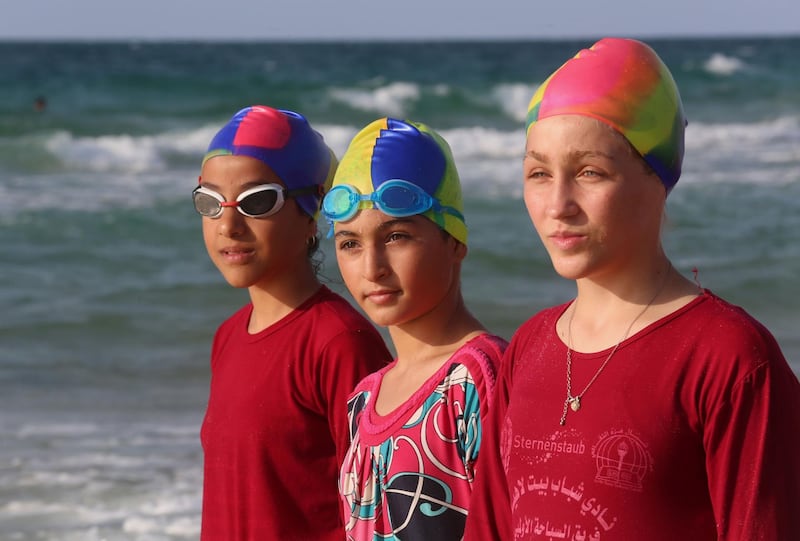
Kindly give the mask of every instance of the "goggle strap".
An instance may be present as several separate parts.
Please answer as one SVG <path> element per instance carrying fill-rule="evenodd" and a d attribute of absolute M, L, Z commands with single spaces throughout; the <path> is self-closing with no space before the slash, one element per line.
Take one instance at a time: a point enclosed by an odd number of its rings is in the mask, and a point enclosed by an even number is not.
<path fill-rule="evenodd" d="M 296 196 L 313 194 L 318 195 L 322 195 L 324 190 L 323 186 L 319 185 L 313 185 L 305 187 L 289 190 L 288 189 L 286 193 L 287 197 L 294 197 Z"/>

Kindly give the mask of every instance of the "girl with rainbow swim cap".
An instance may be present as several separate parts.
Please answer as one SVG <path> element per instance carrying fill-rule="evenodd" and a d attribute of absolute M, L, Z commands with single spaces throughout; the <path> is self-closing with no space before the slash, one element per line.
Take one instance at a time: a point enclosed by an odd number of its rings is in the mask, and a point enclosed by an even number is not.
<path fill-rule="evenodd" d="M 554 538 L 597 540 L 800 540 L 797 500 L 800 486 L 800 385 L 770 332 L 740 308 L 730 304 L 679 274 L 666 255 L 660 239 L 667 195 L 680 177 L 686 123 L 677 87 L 667 67 L 650 47 L 636 40 L 606 38 L 583 50 L 553 73 L 537 90 L 529 106 L 523 167 L 524 200 L 532 222 L 558 274 L 577 283 L 575 300 L 540 311 L 517 330 L 505 355 L 490 416 L 465 537 L 469 541 Z"/>
<path fill-rule="evenodd" d="M 447 142 L 422 123 L 385 118 L 370 123 L 354 137 L 340 163 L 332 187 L 323 200 L 322 214 L 330 223 L 340 272 L 351 295 L 375 324 L 388 328 L 397 355 L 392 364 L 360 381 L 347 403 L 351 443 L 341 467 L 339 483 L 348 540 L 460 540 L 463 534 L 482 437 L 482 420 L 488 412 L 495 379 L 495 368 L 507 343 L 492 334 L 468 311 L 461 294 L 460 269 L 467 252 L 467 235 L 459 178 Z"/>
<path fill-rule="evenodd" d="M 321 198 L 335 171 L 336 159 L 321 137 L 299 113 L 257 105 L 239 110 L 215 135 L 203 160 L 199 184 L 193 192 L 195 208 L 202 217 L 203 236 L 209 256 L 231 286 L 248 290 L 249 302 L 218 327 L 211 350 L 211 380 L 208 404 L 200 435 L 204 453 L 204 472 L 201 541 L 243 541 L 284 539 L 338 541 L 344 537 L 337 488 L 337 473 L 349 443 L 345 402 L 354 384 L 392 359 L 378 331 L 342 297 L 319 283 L 311 257 L 318 246 L 316 218 Z"/>

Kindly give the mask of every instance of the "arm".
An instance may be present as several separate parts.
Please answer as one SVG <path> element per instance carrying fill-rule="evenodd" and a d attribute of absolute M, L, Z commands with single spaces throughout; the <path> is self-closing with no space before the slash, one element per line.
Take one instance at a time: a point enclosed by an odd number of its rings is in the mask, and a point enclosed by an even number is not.
<path fill-rule="evenodd" d="M 512 384 L 511 380 L 514 346 L 513 341 L 503 359 L 488 415 L 482 420 L 482 439 L 480 457 L 476 466 L 476 475 L 471 498 L 464 539 L 466 541 L 505 541 L 512 539 L 511 530 L 511 516 L 510 501 L 502 455 L 500 449 L 500 442 Z"/>
<path fill-rule="evenodd" d="M 777 541 L 800 538 L 800 412 L 800 385 L 773 340 L 768 339 L 749 350 L 752 355 L 760 355 L 765 359 L 733 385 L 728 397 L 719 401 L 710 413 L 704 428 L 704 441 L 709 488 L 717 524 L 719 538 L 726 541 L 751 540 Z"/>
<path fill-rule="evenodd" d="M 488 335 L 474 345 L 469 344 L 461 348 L 456 361 L 464 365 L 468 371 L 471 380 L 475 386 L 466 385 L 463 400 L 463 414 L 464 422 L 463 426 L 459 431 L 464 453 L 465 469 L 472 483 L 474 473 L 474 467 L 479 455 L 481 444 L 484 438 L 483 431 L 483 424 L 488 415 L 494 394 L 498 368 L 501 362 L 502 355 L 508 344 L 504 339 L 492 335 Z"/>
<path fill-rule="evenodd" d="M 384 367 L 391 360 L 391 356 L 379 334 L 362 330 L 345 331 L 335 337 L 326 347 L 320 369 L 320 387 L 322 395 L 320 401 L 324 404 L 330 430 L 336 446 L 336 455 L 338 463 L 342 463 L 350 443 L 347 413 L 347 402 L 356 385 L 367 375 Z"/>

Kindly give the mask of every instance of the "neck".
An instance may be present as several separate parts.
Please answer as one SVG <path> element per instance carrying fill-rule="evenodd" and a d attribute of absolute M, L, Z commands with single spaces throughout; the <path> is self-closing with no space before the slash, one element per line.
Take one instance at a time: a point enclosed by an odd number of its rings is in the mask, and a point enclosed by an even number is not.
<path fill-rule="evenodd" d="M 250 287 L 248 291 L 253 305 L 253 310 L 248 329 L 252 333 L 256 333 L 270 326 L 290 313 L 319 290 L 320 284 L 310 263 L 301 268 L 293 269 L 293 272 Z"/>
<path fill-rule="evenodd" d="M 460 294 L 454 303 L 443 303 L 427 314 L 410 322 L 387 327 L 397 354 L 397 366 L 422 364 L 437 360 L 444 362 L 463 344 L 487 330 L 482 325 L 467 309 Z"/>
<path fill-rule="evenodd" d="M 600 351 L 614 346 L 653 322 L 656 314 L 661 312 L 653 308 L 661 305 L 677 274 L 667 259 L 663 258 L 659 265 L 653 267 L 637 276 L 628 276 L 625 281 L 616 280 L 613 285 L 586 278 L 578 281 L 578 295 L 559 323 L 559 333 L 570 348 L 579 351 L 589 352 Z"/>

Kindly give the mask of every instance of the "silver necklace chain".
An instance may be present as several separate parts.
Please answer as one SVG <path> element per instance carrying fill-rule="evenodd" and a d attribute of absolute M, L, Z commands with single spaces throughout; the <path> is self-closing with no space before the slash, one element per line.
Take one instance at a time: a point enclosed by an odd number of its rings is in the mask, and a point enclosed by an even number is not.
<path fill-rule="evenodd" d="M 572 357 L 571 327 L 574 314 L 577 308 L 577 297 L 573 305 L 568 322 L 567 335 L 566 376 L 566 398 L 564 402 L 562 414 L 559 424 L 565 426 L 568 409 L 572 409 L 576 413 L 581 407 L 581 399 L 599 376 L 611 359 L 621 344 L 628 336 L 635 323 L 642 317 L 662 291 L 666 284 L 669 273 L 672 267 L 670 263 L 664 278 L 661 284 L 656 292 L 647 304 L 630 323 L 622 337 L 615 345 L 612 350 L 581 392 L 576 395 L 572 396 L 572 383 L 571 379 Z"/>

